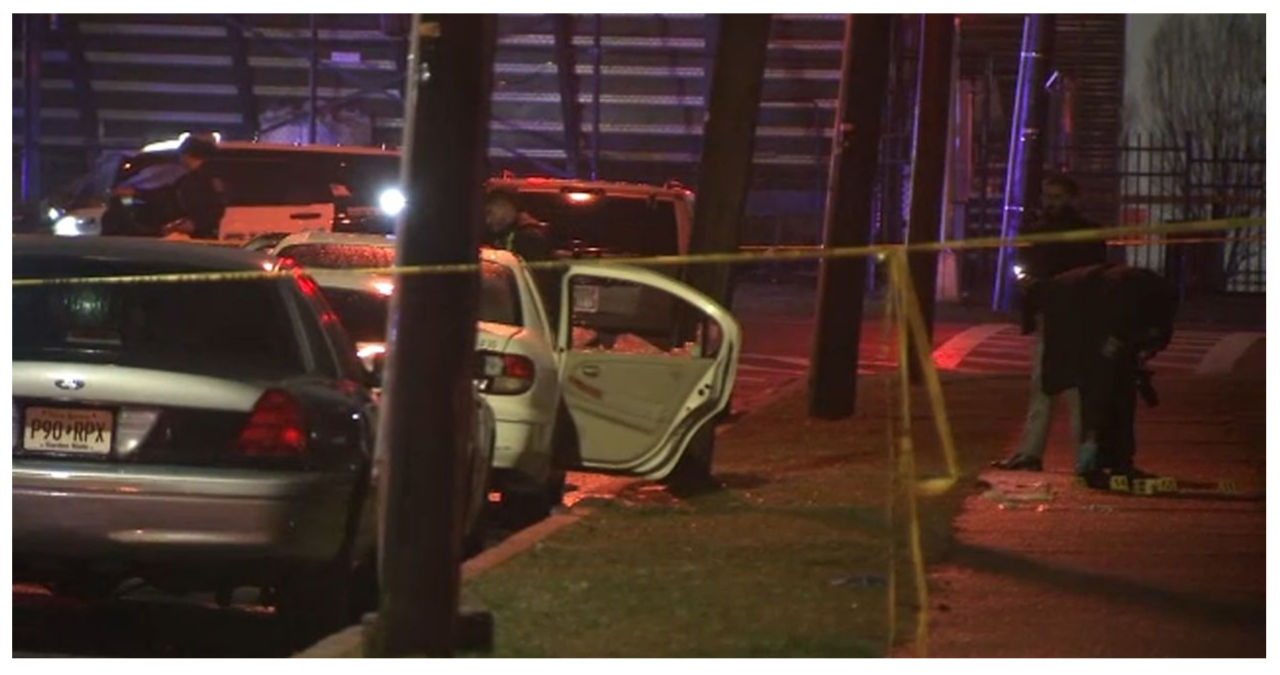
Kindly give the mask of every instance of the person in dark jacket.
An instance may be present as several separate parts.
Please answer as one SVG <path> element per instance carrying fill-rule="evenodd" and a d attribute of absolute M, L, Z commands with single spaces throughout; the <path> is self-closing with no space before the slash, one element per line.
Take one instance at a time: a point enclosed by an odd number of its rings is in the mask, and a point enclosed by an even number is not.
<path fill-rule="evenodd" d="M 1039 313 L 1037 299 L 1045 283 L 1062 273 L 1077 268 L 1104 263 L 1107 259 L 1105 239 L 1075 242 L 1048 242 L 1032 244 L 1022 249 L 1017 257 L 1022 277 L 1022 319 L 1023 335 L 1035 332 L 1035 317 Z M 1074 179 L 1062 174 L 1053 174 L 1043 179 L 1041 195 L 1042 212 L 1029 223 L 1023 234 L 1047 234 L 1098 229 L 1098 225 L 1090 221 L 1080 213 L 1078 204 L 1079 188 Z"/>
<path fill-rule="evenodd" d="M 1098 240 L 1082 242 L 1050 242 L 1034 244 L 1021 250 L 1017 260 L 1022 297 L 1021 302 L 1023 334 L 1037 333 L 1031 368 L 1031 383 L 1027 416 L 1017 451 L 1010 457 L 994 463 L 996 469 L 1041 471 L 1048 433 L 1053 414 L 1054 399 L 1043 392 L 1040 365 L 1044 349 L 1043 331 L 1037 329 L 1042 321 L 1039 303 L 1044 287 L 1056 276 L 1069 270 L 1106 262 L 1106 241 Z M 1042 212 L 1026 229 L 1027 234 L 1054 233 L 1093 229 L 1098 227 L 1080 215 L 1077 204 L 1079 193 L 1078 184 L 1068 176 L 1055 174 L 1044 178 L 1041 194 Z M 1080 450 L 1080 416 L 1078 392 L 1070 389 L 1063 394 L 1068 406 L 1074 440 Z"/>
<path fill-rule="evenodd" d="M 172 216 L 154 235 L 183 234 L 198 239 L 218 239 L 221 221 L 226 209 L 223 185 L 212 173 L 206 162 L 217 151 L 214 140 L 192 135 L 184 139 L 178 149 L 179 161 L 186 171 L 173 182 L 154 189 L 139 189 L 129 186 L 118 186 L 112 193 L 119 197 L 136 197 L 145 202 L 164 205 L 172 211 L 167 215 Z"/>
<path fill-rule="evenodd" d="M 548 240 L 547 226 L 519 209 L 517 197 L 514 193 L 504 190 L 493 190 L 486 194 L 484 205 L 485 209 L 485 228 L 482 239 L 482 244 L 512 252 L 527 261 L 541 261 L 554 259 L 552 248 Z"/>
<path fill-rule="evenodd" d="M 528 262 L 548 261 L 556 259 L 548 234 L 548 226 L 519 209 L 517 194 L 507 190 L 495 189 L 486 193 L 484 205 L 485 225 L 481 245 L 509 251 Z M 553 324 L 558 326 L 560 299 L 560 273 L 553 269 L 539 269 L 531 272 L 543 298 L 543 303 Z"/>
<path fill-rule="evenodd" d="M 1166 279 L 1151 271 L 1113 263 L 1074 269 L 1056 277 L 1045 286 L 1041 297 L 1044 329 L 1043 390 L 1049 396 L 1074 388 L 1079 391 L 1084 454 L 1094 454 L 1077 465 L 1077 470 L 1092 486 L 1105 486 L 1106 475 L 1146 476 L 1135 468 L 1134 417 L 1138 391 L 1153 405 L 1156 399 L 1144 363 L 1170 344 L 1177 307 L 1176 290 Z"/>

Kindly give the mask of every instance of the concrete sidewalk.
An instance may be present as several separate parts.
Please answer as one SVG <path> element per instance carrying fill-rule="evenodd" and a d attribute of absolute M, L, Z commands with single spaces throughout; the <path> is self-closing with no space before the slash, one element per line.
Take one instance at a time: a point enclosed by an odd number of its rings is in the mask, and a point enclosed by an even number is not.
<path fill-rule="evenodd" d="M 1065 430 L 1059 428 L 1043 474 L 987 470 L 981 477 L 991 488 L 969 498 L 955 522 L 955 544 L 944 562 L 931 569 L 931 657 L 1188 657 L 1265 656 L 1265 393 L 1261 368 L 1256 378 L 1171 377 L 1159 383 L 1163 406 L 1139 410 L 1139 467 L 1207 488 L 1224 479 L 1234 481 L 1240 493 L 1135 498 L 1073 486 Z"/>

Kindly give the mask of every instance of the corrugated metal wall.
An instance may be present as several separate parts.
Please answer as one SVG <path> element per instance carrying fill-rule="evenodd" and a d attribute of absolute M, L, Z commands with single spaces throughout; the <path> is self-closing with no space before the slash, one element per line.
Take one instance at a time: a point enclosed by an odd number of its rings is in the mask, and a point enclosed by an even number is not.
<path fill-rule="evenodd" d="M 69 167 L 84 169 L 87 132 L 100 147 L 126 149 L 188 130 L 217 129 L 236 139 L 307 110 L 312 32 L 308 15 L 59 15 L 47 38 L 42 64 L 42 146 L 46 148 L 46 187 L 70 178 Z M 580 15 L 573 17 L 583 143 L 580 165 L 587 172 L 597 157 L 600 177 L 637 181 L 695 180 L 715 23 L 702 15 Z M 821 209 L 841 59 L 842 15 L 775 15 L 758 126 L 753 210 L 815 215 Z M 567 167 L 552 16 L 520 15 L 499 17 L 490 154 L 495 170 L 510 169 L 518 173 L 564 173 Z M 403 15 L 317 15 L 319 68 L 316 83 L 321 106 L 343 98 L 362 119 L 372 142 L 394 145 L 400 140 L 406 19 Z M 1114 171 L 1123 60 L 1123 16 L 1062 16 L 1058 23 L 1060 68 L 1076 82 L 1076 162 L 1100 176 L 1090 191 L 1114 197 L 1114 180 L 1104 185 L 1103 172 Z M 1006 117 L 1011 107 L 1021 16 L 964 16 L 961 38 L 961 78 L 979 77 L 990 60 Z M 15 163 L 22 140 L 21 34 L 15 17 L 14 100 Z M 993 136 L 990 161 L 1002 166 L 1008 127 Z M 599 137 L 594 137 L 597 34 L 599 38 Z M 96 130 L 85 129 L 84 115 L 96 116 Z M 249 124 L 252 114 L 264 123 Z"/>

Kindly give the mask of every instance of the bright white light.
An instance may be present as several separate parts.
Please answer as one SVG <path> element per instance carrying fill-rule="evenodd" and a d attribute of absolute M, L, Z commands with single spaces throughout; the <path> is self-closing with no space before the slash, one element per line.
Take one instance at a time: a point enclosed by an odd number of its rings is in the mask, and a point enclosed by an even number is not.
<path fill-rule="evenodd" d="M 1026 278 L 1026 273 L 1023 266 L 1015 264 L 1013 267 L 1013 271 L 1016 278 L 1020 280 Z"/>
<path fill-rule="evenodd" d="M 48 219 L 51 221 L 55 221 L 59 219 L 62 215 L 62 213 L 59 209 L 51 207 L 47 213 Z"/>
<path fill-rule="evenodd" d="M 362 359 L 369 358 L 378 354 L 382 354 L 386 353 L 386 348 L 384 343 L 357 343 L 357 356 Z"/>
<path fill-rule="evenodd" d="M 585 203 L 595 199 L 595 195 L 585 192 L 570 192 L 565 195 L 569 201 L 576 203 Z"/>
<path fill-rule="evenodd" d="M 389 281 L 376 281 L 371 284 L 375 290 L 382 295 L 387 296 L 391 296 L 394 292 L 394 283 Z"/>
<path fill-rule="evenodd" d="M 76 217 L 72 215 L 67 215 L 60 218 L 54 223 L 53 230 L 54 235 L 59 236 L 79 236 L 83 234 L 80 228 L 80 220 Z"/>
<path fill-rule="evenodd" d="M 180 146 L 182 140 L 176 140 L 172 139 L 151 143 L 146 145 L 142 148 L 142 152 L 146 153 L 153 152 L 157 152 L 175 150 Z"/>
<path fill-rule="evenodd" d="M 400 190 L 395 188 L 390 188 L 383 191 L 379 196 L 379 204 L 382 211 L 386 214 L 392 216 L 398 215 L 404 208 L 406 204 L 406 198 Z"/>

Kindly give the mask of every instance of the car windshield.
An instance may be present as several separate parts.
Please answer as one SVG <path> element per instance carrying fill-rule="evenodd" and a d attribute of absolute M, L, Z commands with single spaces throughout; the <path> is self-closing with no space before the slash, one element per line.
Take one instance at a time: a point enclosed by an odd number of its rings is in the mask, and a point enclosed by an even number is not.
<path fill-rule="evenodd" d="M 354 342 L 385 342 L 389 297 L 373 290 L 360 290 L 330 286 L 322 289 L 326 298 Z M 518 292 L 514 276 L 508 268 L 494 262 L 482 261 L 481 268 L 480 302 L 478 317 L 480 321 L 516 326 L 522 325 Z"/>
<path fill-rule="evenodd" d="M 277 257 L 286 258 L 303 267 L 327 269 L 352 269 L 389 267 L 394 264 L 395 249 L 389 246 L 375 246 L 363 244 L 313 243 L 302 243 L 287 246 L 277 252 Z"/>
<path fill-rule="evenodd" d="M 678 253 L 678 235 L 674 202 L 669 199 L 598 194 L 594 193 L 520 192 L 518 198 L 520 208 L 538 220 L 548 224 L 553 247 L 558 250 L 595 249 L 604 254 L 655 255 L 672 255 Z"/>
<path fill-rule="evenodd" d="M 276 379 L 305 373 L 304 361 L 278 280 L 169 283 L 47 285 L 14 287 L 14 360 L 101 363 L 162 370 L 250 378 Z M 14 278 L 43 278 L 148 274 L 175 270 L 113 261 L 38 257 L 14 257 Z"/>

